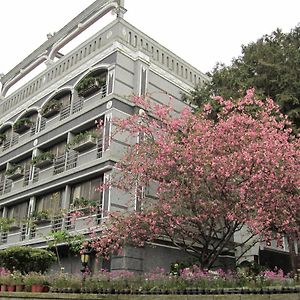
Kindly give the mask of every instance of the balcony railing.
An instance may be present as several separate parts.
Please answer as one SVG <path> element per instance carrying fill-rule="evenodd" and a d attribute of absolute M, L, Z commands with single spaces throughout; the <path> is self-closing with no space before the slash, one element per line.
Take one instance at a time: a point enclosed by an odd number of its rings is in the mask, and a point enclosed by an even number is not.
<path fill-rule="evenodd" d="M 83 152 L 79 152 L 72 150 L 68 150 L 62 155 L 58 157 L 54 158 L 53 163 L 41 168 L 34 166 L 30 166 L 26 168 L 23 172 L 23 176 L 14 181 L 13 179 L 6 178 L 0 182 L 0 196 L 12 192 L 17 192 L 33 184 L 37 184 L 38 182 L 43 181 L 49 180 L 53 175 L 58 175 L 66 171 L 79 167 L 83 166 L 86 164 L 102 157 L 103 151 L 103 139 L 98 138 L 95 145 Z"/>
<path fill-rule="evenodd" d="M 96 105 L 98 102 L 98 97 L 102 98 L 106 97 L 107 91 L 107 85 L 103 85 L 97 93 L 87 98 L 80 98 L 74 101 L 71 107 L 71 104 L 62 109 L 59 114 L 50 119 L 45 118 L 41 116 L 40 122 L 33 123 L 30 128 L 30 130 L 21 135 L 14 133 L 13 134 L 12 138 L 5 140 L 0 147 L 4 151 L 8 150 L 11 147 L 19 143 L 24 142 L 39 132 L 45 130 L 49 125 L 53 124 L 57 124 L 57 121 L 61 121 L 80 111 L 85 107 L 92 105 Z"/>
<path fill-rule="evenodd" d="M 102 221 L 101 206 L 97 206 L 95 209 L 83 208 L 77 209 L 76 211 L 72 209 L 63 215 L 59 215 L 55 216 L 48 222 L 41 222 L 35 223 L 30 222 L 23 224 L 18 228 L 11 232 L 2 232 L 0 236 L 0 243 L 14 244 L 20 241 L 24 241 L 43 238 L 53 232 L 64 230 L 72 231 L 77 230 L 81 230 L 99 225 Z M 81 210 L 83 212 L 80 214 Z"/>

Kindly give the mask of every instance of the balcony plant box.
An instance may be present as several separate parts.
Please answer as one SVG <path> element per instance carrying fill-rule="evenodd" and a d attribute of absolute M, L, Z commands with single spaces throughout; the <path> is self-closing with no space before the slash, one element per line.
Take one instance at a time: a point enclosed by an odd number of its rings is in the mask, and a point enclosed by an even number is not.
<path fill-rule="evenodd" d="M 15 166 L 14 166 L 7 170 L 5 174 L 6 174 L 7 178 L 12 180 L 16 180 L 24 176 L 24 168 L 21 166 L 17 165 Z"/>
<path fill-rule="evenodd" d="M 25 132 L 30 129 L 33 123 L 30 119 L 26 118 L 22 118 L 15 122 L 15 125 L 14 123 L 13 128 L 15 132 L 20 134 Z"/>
<path fill-rule="evenodd" d="M 46 103 L 41 112 L 41 115 L 45 118 L 49 118 L 59 113 L 61 109 L 62 105 L 62 103 L 55 99 L 53 99 Z"/>
<path fill-rule="evenodd" d="M 69 143 L 68 148 L 75 151 L 80 152 L 82 152 L 95 146 L 97 142 L 97 138 L 95 134 L 88 132 L 84 132 L 86 133 L 81 133 L 75 136 L 73 140 Z"/>
<path fill-rule="evenodd" d="M 10 223 L 9 231 L 15 231 L 19 230 L 21 226 L 20 227 L 20 223 L 15 220 L 11 225 Z"/>
<path fill-rule="evenodd" d="M 50 214 L 49 211 L 45 210 L 41 210 L 43 211 L 36 211 L 32 214 L 33 222 L 38 225 L 49 223 L 51 222 Z"/>
<path fill-rule="evenodd" d="M 99 90 L 100 90 L 103 85 L 105 85 L 105 80 L 97 77 L 93 77 L 87 76 L 89 77 L 86 77 L 79 82 L 75 88 L 78 93 L 79 96 L 85 98 L 95 93 Z"/>
<path fill-rule="evenodd" d="M 45 153 L 42 153 L 32 159 L 32 164 L 36 167 L 42 169 L 53 164 L 54 156 L 52 153 L 48 152 L 43 152 Z"/>

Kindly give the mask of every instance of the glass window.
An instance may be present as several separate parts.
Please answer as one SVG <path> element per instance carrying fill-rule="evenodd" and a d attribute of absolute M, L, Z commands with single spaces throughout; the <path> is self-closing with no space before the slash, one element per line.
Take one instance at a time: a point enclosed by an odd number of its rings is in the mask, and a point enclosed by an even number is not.
<path fill-rule="evenodd" d="M 57 214 L 60 212 L 61 208 L 62 196 L 63 192 L 61 191 L 56 191 L 58 192 L 51 193 L 41 196 L 36 199 L 36 206 L 35 211 L 41 212 L 42 211 L 48 211 L 51 215 Z"/>
<path fill-rule="evenodd" d="M 20 224 L 21 221 L 27 217 L 28 205 L 28 201 L 27 201 L 8 207 L 7 210 L 7 216 L 8 218 L 12 218 L 16 220 L 15 224 Z"/>
<path fill-rule="evenodd" d="M 62 142 L 56 144 L 50 148 L 45 151 L 45 152 L 49 152 L 48 151 L 54 155 L 56 157 L 58 157 L 64 155 L 66 146 L 66 141 L 62 141 Z"/>
<path fill-rule="evenodd" d="M 96 201 L 100 206 L 102 203 L 102 194 L 99 190 L 98 192 L 97 189 L 102 184 L 103 180 L 103 176 L 96 178 L 88 181 L 82 182 L 72 186 L 71 191 L 71 199 L 70 203 L 72 204 L 76 198 L 77 199 L 78 199 L 82 197 L 88 200 Z"/>

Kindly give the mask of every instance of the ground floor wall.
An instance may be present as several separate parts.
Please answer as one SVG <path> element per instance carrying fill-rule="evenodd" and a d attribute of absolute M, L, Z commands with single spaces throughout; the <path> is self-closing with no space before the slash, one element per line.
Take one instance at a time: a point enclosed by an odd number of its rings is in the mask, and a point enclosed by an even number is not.
<path fill-rule="evenodd" d="M 170 245 L 162 244 L 157 243 L 157 244 L 148 245 L 142 248 L 130 247 L 126 247 L 121 254 L 112 256 L 110 260 L 106 260 L 93 254 L 90 255 L 90 259 L 88 264 L 89 268 L 93 274 L 97 274 L 101 269 L 105 269 L 109 271 L 120 270 L 126 270 L 138 273 L 151 272 L 158 268 L 163 269 L 166 273 L 170 272 L 171 264 L 183 262 L 188 265 L 192 265 L 193 263 L 197 263 L 197 260 L 186 252 L 178 249 Z M 54 273 L 60 271 L 61 269 L 65 272 L 75 274 L 80 274 L 83 268 L 79 254 L 75 255 L 69 252 L 67 247 L 59 247 L 59 262 L 53 265 L 50 270 L 50 273 Z M 215 268 L 221 268 L 226 270 L 235 268 L 235 259 L 231 256 L 220 256 L 215 265 Z"/>

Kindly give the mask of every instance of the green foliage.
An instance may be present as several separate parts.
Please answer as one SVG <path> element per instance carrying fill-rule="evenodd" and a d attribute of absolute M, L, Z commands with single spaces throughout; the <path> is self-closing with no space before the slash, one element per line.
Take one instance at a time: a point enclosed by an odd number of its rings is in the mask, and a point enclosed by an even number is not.
<path fill-rule="evenodd" d="M 226 99 L 232 98 L 234 99 L 241 98 L 246 92 L 248 88 L 255 87 L 257 96 L 266 97 L 270 97 L 280 105 L 282 112 L 288 115 L 296 128 L 300 127 L 300 51 L 300 27 L 296 27 L 288 33 L 284 33 L 278 29 L 269 35 L 265 35 L 254 43 L 242 47 L 242 55 L 232 60 L 232 64 L 229 67 L 219 63 L 215 67 L 212 72 L 207 75 L 212 79 L 203 86 L 195 89 L 190 96 L 184 95 L 183 100 L 192 102 L 202 108 L 204 103 L 211 102 L 212 96 L 219 95 Z"/>
<path fill-rule="evenodd" d="M 22 118 L 18 120 L 14 123 L 13 128 L 15 130 L 17 130 L 24 125 L 30 126 L 34 123 L 28 118 Z"/>
<path fill-rule="evenodd" d="M 71 252 L 76 253 L 80 253 L 78 252 L 82 249 L 82 245 L 84 240 L 84 236 L 81 234 L 72 234 L 65 230 L 58 230 L 60 231 L 51 232 L 47 238 L 48 240 L 48 244 L 49 248 L 57 247 L 58 245 L 63 243 L 67 244 Z"/>
<path fill-rule="evenodd" d="M 8 176 L 15 174 L 15 173 L 20 167 L 21 172 L 23 172 L 24 168 L 22 166 L 18 165 L 11 165 L 11 166 L 10 168 L 6 170 L 5 174 Z"/>
<path fill-rule="evenodd" d="M 88 76 L 84 78 L 76 85 L 75 90 L 79 93 L 84 90 L 89 88 L 89 87 L 93 85 L 97 85 L 101 87 L 102 86 L 106 83 L 105 79 L 99 77 Z"/>
<path fill-rule="evenodd" d="M 83 197 L 78 198 L 74 199 L 73 204 L 72 202 L 72 207 L 75 208 L 82 208 L 90 206 L 95 207 L 97 203 L 95 200 L 90 200 Z"/>
<path fill-rule="evenodd" d="M 80 289 L 82 285 L 82 278 L 81 278 L 78 276 L 67 273 L 60 273 L 50 278 L 50 284 L 53 288 L 58 289 L 62 289 L 71 288 L 73 291 L 80 290 Z"/>
<path fill-rule="evenodd" d="M 22 273 L 19 271 L 15 271 L 9 275 L 11 276 L 10 284 L 17 285 L 22 285 L 24 283 L 24 279 Z"/>
<path fill-rule="evenodd" d="M 50 219 L 51 215 L 50 211 L 48 210 L 44 210 L 40 211 L 35 211 L 32 213 L 32 217 L 33 219 L 38 221 Z"/>
<path fill-rule="evenodd" d="M 50 159 L 48 160 L 53 160 L 55 155 L 50 152 L 44 152 L 40 154 L 32 159 L 32 162 L 31 162 L 33 165 L 45 160 Z"/>
<path fill-rule="evenodd" d="M 86 132 L 82 132 L 74 136 L 72 140 L 68 143 L 66 147 L 69 149 L 73 146 L 78 144 L 85 140 L 86 139 L 90 136 L 93 138 L 97 138 L 98 137 L 96 133 L 95 132 L 85 131 Z"/>
<path fill-rule="evenodd" d="M 189 267 L 194 264 L 190 263 L 192 262 L 177 261 L 173 263 L 171 263 L 170 268 L 170 274 L 174 275 L 178 275 L 179 276 L 181 271 L 185 268 Z"/>
<path fill-rule="evenodd" d="M 24 280 L 24 284 L 28 286 L 35 285 L 47 285 L 48 283 L 47 277 L 44 275 L 38 272 L 31 272 L 26 275 L 25 274 Z"/>
<path fill-rule="evenodd" d="M 5 218 L 1 217 L 0 220 L 0 228 L 1 232 L 5 232 L 9 230 L 12 223 L 13 224 L 15 221 L 15 219 L 11 218 Z"/>
<path fill-rule="evenodd" d="M 62 106 L 62 103 L 60 102 L 56 99 L 52 99 L 48 101 L 43 107 L 41 113 L 42 115 L 47 114 L 49 111 L 54 110 L 60 110 Z"/>
<path fill-rule="evenodd" d="M 11 271 L 11 272 L 15 270 L 19 271 L 23 274 L 31 272 L 39 272 L 43 273 L 48 270 L 52 263 L 56 261 L 55 255 L 51 252 L 47 250 L 23 246 L 13 246 L 0 251 L 0 265 L 5 268 Z"/>

